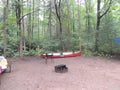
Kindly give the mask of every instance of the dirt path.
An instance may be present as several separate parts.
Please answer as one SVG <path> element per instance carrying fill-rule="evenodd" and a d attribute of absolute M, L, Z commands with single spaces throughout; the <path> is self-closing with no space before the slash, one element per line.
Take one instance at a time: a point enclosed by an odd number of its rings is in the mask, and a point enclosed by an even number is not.
<path fill-rule="evenodd" d="M 2 79 L 0 87 L 0 90 L 120 90 L 120 61 L 118 60 L 107 59 L 98 57 L 79 57 L 60 59 L 54 59 L 54 63 L 52 63 L 49 59 L 48 64 L 47 63 L 46 65 L 44 60 L 39 58 L 40 57 L 26 57 L 22 60 L 17 58 L 10 59 L 8 60 L 12 61 L 12 72 L 10 73 L 6 73 L 1 75 L 0 78 Z M 54 66 L 60 64 L 66 64 L 66 65 L 68 68 L 69 69 L 67 73 L 55 73 L 54 70 Z"/>

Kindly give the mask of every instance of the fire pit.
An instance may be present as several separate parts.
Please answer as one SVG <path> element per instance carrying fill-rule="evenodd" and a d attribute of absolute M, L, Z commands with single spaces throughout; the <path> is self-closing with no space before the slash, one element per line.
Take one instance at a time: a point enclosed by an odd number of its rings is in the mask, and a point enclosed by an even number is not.
<path fill-rule="evenodd" d="M 56 66 L 55 67 L 55 72 L 59 73 L 63 73 L 68 72 L 68 67 L 65 66 L 67 65 L 61 64 Z"/>

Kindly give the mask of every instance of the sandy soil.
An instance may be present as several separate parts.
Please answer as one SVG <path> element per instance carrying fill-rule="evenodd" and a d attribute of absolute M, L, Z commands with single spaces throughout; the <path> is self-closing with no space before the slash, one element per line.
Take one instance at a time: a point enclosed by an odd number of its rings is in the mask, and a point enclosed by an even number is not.
<path fill-rule="evenodd" d="M 24 59 L 14 58 L 9 58 L 9 62 L 10 60 L 12 63 L 12 72 L 10 73 L 5 73 L 1 75 L 0 74 L 1 81 L 0 90 L 120 90 L 120 60 L 116 60 L 98 57 L 85 57 L 81 56 L 81 57 L 68 58 L 54 59 L 54 63 L 49 59 L 47 64 L 46 65 L 44 59 L 42 59 L 38 57 L 24 57 Z M 54 65 L 65 64 L 68 68 L 69 69 L 67 73 L 55 73 L 54 70 Z"/>

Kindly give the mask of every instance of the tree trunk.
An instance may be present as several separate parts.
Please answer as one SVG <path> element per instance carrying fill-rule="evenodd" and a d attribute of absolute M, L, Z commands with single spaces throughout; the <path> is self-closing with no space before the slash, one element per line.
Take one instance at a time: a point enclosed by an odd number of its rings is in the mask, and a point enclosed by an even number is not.
<path fill-rule="evenodd" d="M 67 2 L 68 17 L 67 20 L 68 20 L 67 23 L 67 27 L 68 33 L 67 31 L 68 35 L 68 39 L 67 43 L 68 41 L 67 46 L 67 51 L 69 51 L 71 47 L 70 48 L 71 44 L 70 42 L 71 38 L 70 25 L 70 9 L 69 4 L 70 6 L 69 1 L 69 0 Z"/>
<path fill-rule="evenodd" d="M 72 10 L 73 8 L 73 22 L 72 27 L 73 31 L 72 29 L 73 33 L 75 30 L 75 14 L 74 16 L 75 13 L 74 8 L 74 4 Z"/>
<path fill-rule="evenodd" d="M 4 12 L 3 19 L 5 20 L 3 20 L 4 32 L 4 55 L 6 58 L 6 7 L 4 7 Z"/>
<path fill-rule="evenodd" d="M 9 0 L 7 0 L 6 8 L 5 6 L 4 9 L 3 21 L 4 33 L 4 48 L 3 52 L 5 57 L 6 57 L 6 49 L 7 45 L 6 34 L 6 24 L 7 14 L 9 2 Z"/>
<path fill-rule="evenodd" d="M 38 13 L 38 41 L 40 38 L 40 22 L 39 15 L 39 11 Z"/>
<path fill-rule="evenodd" d="M 20 0 L 18 0 L 17 6 L 16 9 L 16 13 L 17 25 L 19 29 L 18 35 L 19 37 L 19 46 L 18 50 L 19 52 L 19 56 L 22 57 L 23 55 L 23 47 L 22 43 L 23 39 L 22 41 L 23 36 L 23 32 L 21 26 L 21 19 L 20 21 L 21 15 L 21 7 L 19 3 L 20 3 Z"/>
<path fill-rule="evenodd" d="M 96 29 L 96 33 L 95 40 L 96 38 L 95 43 L 95 50 L 97 53 L 98 49 L 98 45 L 99 39 L 98 41 L 99 36 L 99 32 L 100 20 L 100 6 L 101 0 L 97 0 L 97 20 Z"/>
<path fill-rule="evenodd" d="M 80 27 L 81 29 L 80 25 L 81 27 L 80 16 L 80 2 L 81 4 L 80 0 L 78 0 L 78 30 L 79 36 L 79 40 L 80 52 L 81 50 L 81 45 L 80 32 Z"/>
<path fill-rule="evenodd" d="M 100 10 L 101 12 L 100 8 L 101 4 L 100 6 L 101 2 L 101 0 L 97 0 L 97 18 L 96 29 L 95 42 L 95 51 L 98 52 L 100 50 L 98 49 L 99 43 L 99 34 L 100 24 L 101 18 L 105 15 L 106 15 L 110 8 L 112 1 L 112 0 L 109 1 L 109 5 L 106 10 L 105 10 L 103 14 L 101 14 Z M 106 5 L 105 3 L 104 5 Z M 104 7 L 104 6 L 103 5 L 103 7 Z"/>
<path fill-rule="evenodd" d="M 91 31 L 90 33 L 91 28 L 90 17 L 89 13 L 90 15 L 91 9 L 90 11 L 91 5 L 91 0 L 85 0 L 86 12 L 87 17 L 86 18 L 86 26 L 87 36 L 88 34 L 87 39 L 88 39 L 87 42 L 87 48 L 89 48 L 90 36 Z"/>
<path fill-rule="evenodd" d="M 18 9 L 18 19 L 19 31 L 20 31 L 19 36 L 20 39 L 18 40 L 20 41 L 19 44 L 19 56 L 22 57 L 23 55 L 23 42 L 22 44 L 23 39 L 22 41 L 23 36 L 23 32 L 21 26 L 21 19 L 20 21 L 21 15 L 21 6 L 19 4 Z M 20 3 L 20 0 L 18 0 L 18 3 Z"/>
<path fill-rule="evenodd" d="M 23 36 L 23 46 L 24 52 L 26 50 L 26 46 L 25 39 L 25 28 L 24 19 L 22 19 L 22 24 Z M 24 12 L 23 8 L 24 9 L 22 5 L 22 17 L 24 14 L 23 10 Z M 22 0 L 22 4 L 24 1 Z"/>
<path fill-rule="evenodd" d="M 64 50 L 64 47 L 62 37 L 62 28 L 61 15 L 61 0 L 55 1 L 57 0 L 54 0 L 55 8 L 57 17 L 59 22 L 60 32 L 60 37 L 61 49 L 61 54 Z"/>
<path fill-rule="evenodd" d="M 32 19 L 32 26 L 31 31 L 32 35 L 31 33 L 32 37 L 32 41 L 34 37 L 33 33 L 35 32 L 33 32 L 34 30 L 33 31 L 34 27 L 34 14 L 35 16 L 34 12 L 33 12 L 32 16 L 33 14 Z M 35 2 L 34 0 L 33 1 L 33 11 L 34 11 L 34 10 L 35 4 L 34 6 Z"/>
<path fill-rule="evenodd" d="M 49 34 L 50 40 L 52 35 L 51 27 L 51 23 L 52 15 L 51 17 L 52 11 L 52 9 L 51 4 L 52 4 L 51 0 L 50 0 L 49 4 L 50 2 L 50 7 L 49 20 L 49 25 L 48 26 L 49 32 L 50 36 Z"/>
<path fill-rule="evenodd" d="M 31 13 L 28 15 L 28 23 L 27 27 L 28 35 L 28 49 L 31 50 L 31 40 L 32 42 L 31 38 L 32 40 L 31 29 Z M 29 6 L 28 4 L 29 12 L 31 12 L 31 2 L 31 0 Z M 28 1 L 29 1 L 30 0 L 28 0 Z"/>

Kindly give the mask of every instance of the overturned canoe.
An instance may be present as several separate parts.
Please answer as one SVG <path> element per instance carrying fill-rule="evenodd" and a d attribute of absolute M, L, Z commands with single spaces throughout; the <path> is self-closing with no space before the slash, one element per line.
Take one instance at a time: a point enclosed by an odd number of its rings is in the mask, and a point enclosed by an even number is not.
<path fill-rule="evenodd" d="M 50 58 L 60 58 L 73 57 L 79 56 L 83 53 L 81 52 L 63 52 L 62 54 L 60 53 L 53 53 L 43 54 L 39 55 L 43 58 L 47 58 L 45 57 Z"/>

